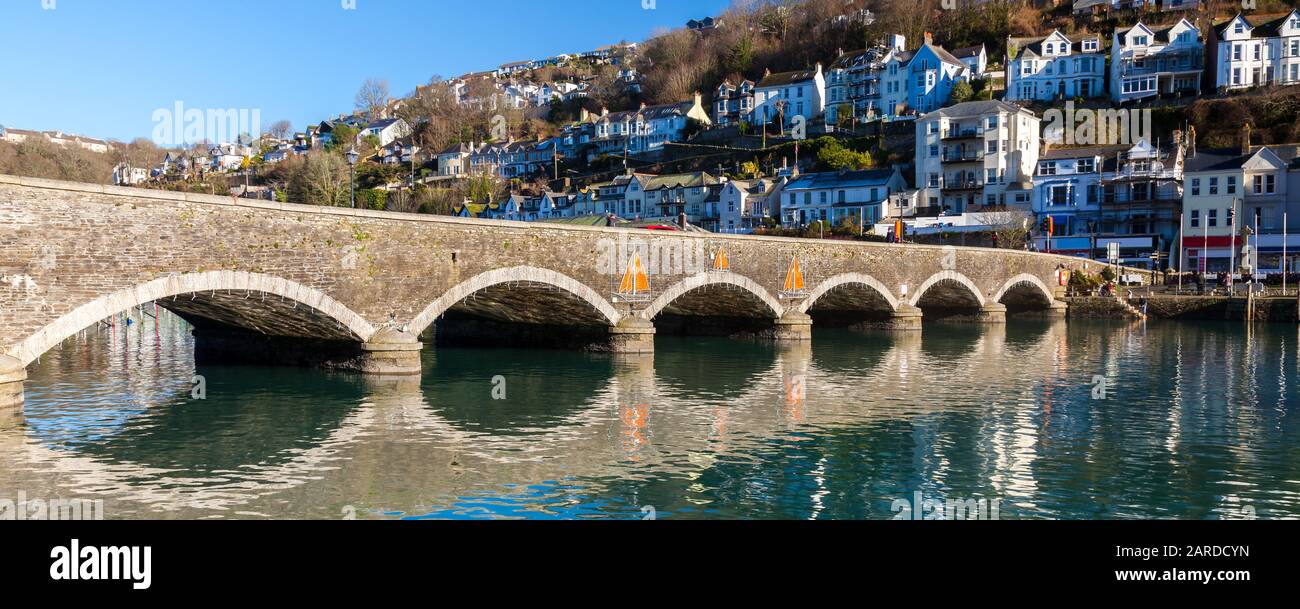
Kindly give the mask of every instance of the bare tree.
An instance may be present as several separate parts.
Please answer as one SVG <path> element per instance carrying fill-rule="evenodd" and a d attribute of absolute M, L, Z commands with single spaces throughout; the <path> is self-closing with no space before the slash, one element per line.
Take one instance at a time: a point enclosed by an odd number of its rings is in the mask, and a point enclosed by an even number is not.
<path fill-rule="evenodd" d="M 381 118 L 390 100 L 389 86 L 387 81 L 375 78 L 369 78 L 363 84 L 356 95 L 355 102 L 356 109 L 364 113 L 372 121 Z"/>
<path fill-rule="evenodd" d="M 1023 249 L 1030 234 L 1032 223 L 1032 217 L 1029 212 L 1019 209 L 1010 209 L 1003 211 L 990 211 L 972 214 L 972 218 L 979 224 L 989 226 L 992 233 L 996 236 L 998 247 L 1006 249 Z"/>
<path fill-rule="evenodd" d="M 286 139 L 292 132 L 292 125 L 290 121 L 286 120 L 280 120 L 271 124 L 265 133 L 270 136 L 279 139 Z"/>

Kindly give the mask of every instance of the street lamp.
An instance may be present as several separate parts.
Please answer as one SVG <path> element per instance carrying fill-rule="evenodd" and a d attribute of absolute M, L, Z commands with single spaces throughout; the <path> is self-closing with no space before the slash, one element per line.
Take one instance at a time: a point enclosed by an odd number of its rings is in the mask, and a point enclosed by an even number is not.
<path fill-rule="evenodd" d="M 346 154 L 347 161 L 350 169 L 350 196 L 352 208 L 356 209 L 354 173 L 355 165 L 359 159 L 359 155 L 353 146 Z"/>

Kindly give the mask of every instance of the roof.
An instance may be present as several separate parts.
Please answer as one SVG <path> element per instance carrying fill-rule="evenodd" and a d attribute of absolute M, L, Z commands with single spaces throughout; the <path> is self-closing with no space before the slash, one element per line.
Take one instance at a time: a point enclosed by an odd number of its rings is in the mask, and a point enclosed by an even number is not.
<path fill-rule="evenodd" d="M 638 110 L 625 111 L 610 113 L 600 119 L 611 122 L 618 122 L 624 120 L 630 120 L 639 115 L 648 120 L 655 120 L 677 114 L 686 114 L 694 102 L 677 102 L 679 103 L 650 106 L 646 106 Z"/>
<path fill-rule="evenodd" d="M 985 51 L 985 46 L 981 43 L 980 45 L 958 49 L 951 51 L 952 55 L 960 59 L 978 57 L 980 53 Z"/>
<path fill-rule="evenodd" d="M 658 176 L 649 176 L 644 186 L 644 190 L 648 191 L 672 188 L 688 188 L 705 186 L 718 183 L 717 179 L 707 173 L 701 172 L 694 173 L 662 175 Z"/>
<path fill-rule="evenodd" d="M 1253 146 L 1249 154 L 1243 154 L 1239 148 L 1204 149 L 1196 151 L 1194 156 L 1189 154 L 1185 160 L 1184 168 L 1185 172 L 1198 172 L 1225 171 L 1239 168 L 1264 148 L 1267 148 L 1283 161 L 1293 167 L 1300 167 L 1300 145 L 1294 144 Z"/>
<path fill-rule="evenodd" d="M 371 122 L 367 125 L 366 129 L 385 129 L 403 120 L 399 118 L 391 118 L 389 119 L 383 119 Z"/>
<path fill-rule="evenodd" d="M 817 190 L 823 189 L 886 185 L 897 172 L 894 168 L 874 169 L 852 171 L 812 173 L 799 175 L 784 186 L 786 191 Z"/>
<path fill-rule="evenodd" d="M 450 146 L 439 153 L 439 155 L 460 154 L 468 154 L 471 152 L 471 148 L 465 143 L 461 142 Z"/>
<path fill-rule="evenodd" d="M 1282 26 L 1295 11 L 1282 14 L 1255 15 L 1243 16 L 1252 29 L 1250 33 L 1251 38 L 1258 38 L 1277 37 Z M 1229 26 L 1238 18 L 1244 15 L 1238 14 L 1232 18 L 1214 25 L 1213 29 L 1220 38 L 1225 34 Z"/>
<path fill-rule="evenodd" d="M 1108 157 L 1128 150 L 1132 147 L 1128 145 L 1107 145 L 1103 146 L 1061 147 L 1054 147 L 1040 154 L 1039 160 L 1055 160 L 1081 158 L 1095 156 Z"/>
<path fill-rule="evenodd" d="M 780 87 L 814 80 L 818 73 L 818 68 L 811 69 L 767 74 L 757 85 L 758 88 Z"/>
<path fill-rule="evenodd" d="M 1078 11 L 1100 7 L 1109 5 L 1109 0 L 1074 0 L 1073 5 L 1073 11 Z"/>
<path fill-rule="evenodd" d="M 1088 34 L 1072 36 L 1065 34 L 1055 29 L 1051 34 L 1040 37 L 1008 37 L 1008 49 L 1015 49 L 1015 55 L 1011 59 L 1018 59 L 1023 56 L 1038 57 L 1043 55 L 1042 43 L 1058 35 L 1070 43 L 1071 53 L 1085 53 L 1082 47 L 1082 42 L 1086 40 L 1095 40 L 1098 46 L 1096 51 L 1085 51 L 1089 53 L 1102 53 L 1102 37 L 1098 34 Z"/>
<path fill-rule="evenodd" d="M 948 118 L 971 118 L 998 112 L 1019 113 L 1029 111 L 1015 104 L 999 100 L 964 102 L 932 112 L 931 114 Z"/>

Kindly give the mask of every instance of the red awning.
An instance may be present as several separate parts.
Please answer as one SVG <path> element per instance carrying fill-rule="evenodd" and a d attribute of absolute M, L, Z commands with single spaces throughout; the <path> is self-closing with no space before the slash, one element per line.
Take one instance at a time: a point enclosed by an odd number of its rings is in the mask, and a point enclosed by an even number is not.
<path fill-rule="evenodd" d="M 1195 248 L 1199 249 L 1210 248 L 1227 248 L 1232 247 L 1233 236 L 1211 236 L 1207 238 L 1203 236 L 1185 236 L 1182 243 L 1184 248 Z M 1243 238 L 1238 237 L 1235 242 L 1239 245 L 1244 245 Z"/>

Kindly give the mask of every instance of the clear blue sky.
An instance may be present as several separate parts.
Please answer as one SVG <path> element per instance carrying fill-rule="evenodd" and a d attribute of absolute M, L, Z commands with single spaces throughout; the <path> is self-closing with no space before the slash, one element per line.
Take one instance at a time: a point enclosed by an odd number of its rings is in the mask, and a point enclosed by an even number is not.
<path fill-rule="evenodd" d="M 289 119 L 297 131 L 332 114 L 352 110 L 356 91 L 367 76 L 387 79 L 394 95 L 404 95 L 436 74 L 446 77 L 492 68 L 507 62 L 587 50 L 622 40 L 642 41 L 657 29 L 681 27 L 688 19 L 718 14 L 730 0 L 653 0 L 654 10 L 645 10 L 639 0 L 355 0 L 355 11 L 342 8 L 348 0 L 45 0 L 54 10 L 43 9 L 42 0 L 0 0 L 0 124 L 14 128 L 52 130 L 126 141 L 152 134 L 154 110 L 182 101 L 186 108 L 210 109 L 227 108 L 260 109 L 263 129 L 278 119 Z"/>

